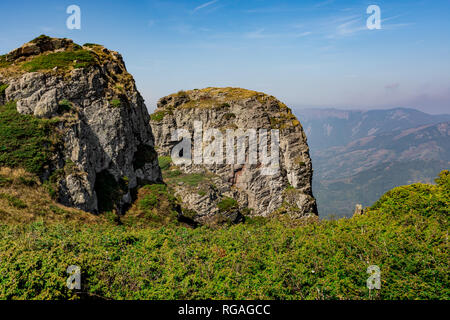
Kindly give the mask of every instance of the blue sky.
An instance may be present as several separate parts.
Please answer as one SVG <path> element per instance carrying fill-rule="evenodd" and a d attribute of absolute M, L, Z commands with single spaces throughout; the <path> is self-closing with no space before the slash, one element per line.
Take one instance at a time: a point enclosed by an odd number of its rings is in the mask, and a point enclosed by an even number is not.
<path fill-rule="evenodd" d="M 236 86 L 265 92 L 274 95 L 294 108 L 315 107 L 333 107 L 353 109 L 400 107 L 413 107 L 429 113 L 450 113 L 450 0 L 416 1 L 369 1 L 321 0 L 317 1 L 211 0 L 176 1 L 91 1 L 72 0 L 16 1 L 3 0 L 0 15 L 0 53 L 6 53 L 41 34 L 57 37 L 68 37 L 80 44 L 88 42 L 100 43 L 111 49 L 119 51 L 124 57 L 128 70 L 132 73 L 149 109 L 153 110 L 158 98 L 177 91 L 210 86 Z M 66 8 L 73 3 L 81 8 L 81 30 L 66 29 Z M 370 30 L 366 28 L 367 7 L 374 4 L 381 8 L 382 30 Z"/>

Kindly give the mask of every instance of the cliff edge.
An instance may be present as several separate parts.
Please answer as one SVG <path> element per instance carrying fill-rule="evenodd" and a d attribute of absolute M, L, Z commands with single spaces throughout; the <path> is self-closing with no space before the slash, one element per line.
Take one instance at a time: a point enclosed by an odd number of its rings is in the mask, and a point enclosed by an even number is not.
<path fill-rule="evenodd" d="M 154 140 L 149 123 L 149 115 L 143 100 L 135 85 L 134 79 L 127 71 L 121 55 L 96 44 L 77 45 L 71 40 L 41 36 L 0 58 L 0 106 L 3 118 L 9 117 L 3 126 L 0 153 L 0 167 L 23 167 L 36 174 L 47 184 L 53 196 L 62 204 L 90 212 L 110 211 L 114 209 L 122 213 L 130 206 L 140 185 L 162 181 L 154 145 Z M 21 121 L 30 130 L 19 135 Z"/>
<path fill-rule="evenodd" d="M 288 214 L 295 218 L 313 215 L 317 215 L 316 203 L 312 193 L 311 182 L 313 173 L 306 136 L 300 123 L 287 106 L 274 97 L 259 92 L 237 88 L 208 88 L 199 90 L 182 91 L 160 99 L 156 110 L 151 116 L 151 124 L 155 139 L 155 143 L 163 171 L 164 181 L 173 187 L 177 196 L 182 200 L 184 208 L 183 212 L 196 221 L 202 223 L 220 220 L 238 222 L 245 216 L 268 216 L 274 213 Z M 184 156 L 179 155 L 180 143 L 186 145 L 190 140 L 192 147 L 190 151 L 184 148 Z M 246 154 L 240 157 L 238 149 L 241 145 Z M 174 161 L 174 156 L 184 158 L 185 162 Z M 228 151 L 227 146 L 232 146 L 233 151 Z M 173 135 L 177 129 L 179 136 Z"/>

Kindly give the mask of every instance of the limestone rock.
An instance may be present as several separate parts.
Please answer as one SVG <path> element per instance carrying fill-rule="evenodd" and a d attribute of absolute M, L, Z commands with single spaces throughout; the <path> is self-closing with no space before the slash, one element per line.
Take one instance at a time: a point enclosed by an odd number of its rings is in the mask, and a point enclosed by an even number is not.
<path fill-rule="evenodd" d="M 360 216 L 364 214 L 364 210 L 362 204 L 356 204 L 355 209 L 353 216 L 355 217 L 356 216 Z"/>
<path fill-rule="evenodd" d="M 200 177 L 197 184 L 185 185 L 173 184 L 176 194 L 182 199 L 184 208 L 191 213 L 194 220 L 203 223 L 221 216 L 218 206 L 225 197 L 237 200 L 241 215 L 258 216 L 268 216 L 275 212 L 285 213 L 297 218 L 317 214 L 316 202 L 312 194 L 311 183 L 313 172 L 306 137 L 301 125 L 288 107 L 274 97 L 258 92 L 236 88 L 206 88 L 206 89 L 181 92 L 160 99 L 156 111 L 151 116 L 151 124 L 155 138 L 156 147 L 160 156 L 170 157 L 173 148 L 179 141 L 172 141 L 172 133 L 177 129 L 185 129 L 194 137 L 195 121 L 201 122 L 203 133 L 210 129 L 218 129 L 223 135 L 223 146 L 226 139 L 226 130 L 237 132 L 254 129 L 259 133 L 261 128 L 268 130 L 270 142 L 270 130 L 279 130 L 279 168 L 272 174 L 267 175 L 259 157 L 258 163 L 251 162 L 226 164 L 224 149 L 223 163 L 205 164 L 173 164 L 162 172 L 167 183 L 190 180 L 190 176 Z M 249 160 L 249 144 L 246 148 L 246 160 Z M 203 140 L 203 148 L 209 144 Z"/>
<path fill-rule="evenodd" d="M 42 36 L 6 55 L 8 61 L 12 61 L 11 70 L 0 69 L 0 82 L 8 84 L 4 94 L 4 101 L 16 101 L 18 112 L 44 118 L 51 118 L 58 122 L 61 139 L 60 144 L 60 152 L 53 157 L 53 165 L 41 179 L 45 180 L 51 177 L 56 183 L 58 191 L 58 198 L 61 203 L 91 212 L 115 209 L 124 212 L 131 202 L 136 188 L 144 183 L 160 182 L 162 178 L 154 148 L 154 140 L 149 121 L 149 115 L 143 99 L 137 90 L 133 78 L 127 71 L 121 55 L 98 45 L 77 46 L 69 39 L 56 39 Z M 67 65 L 31 72 L 24 71 L 23 65 L 40 55 L 54 52 L 81 53 L 93 58 L 93 62 L 88 65 L 78 65 L 79 61 L 69 61 Z M 71 170 L 66 170 L 69 163 Z"/>

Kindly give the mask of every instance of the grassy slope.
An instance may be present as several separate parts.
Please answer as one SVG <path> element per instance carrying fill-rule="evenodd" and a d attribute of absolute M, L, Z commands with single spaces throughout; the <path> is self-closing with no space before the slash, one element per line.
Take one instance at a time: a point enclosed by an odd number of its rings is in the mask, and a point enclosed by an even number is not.
<path fill-rule="evenodd" d="M 56 120 L 38 119 L 29 115 L 22 115 L 17 112 L 15 102 L 11 102 L 3 106 L 0 106 L 0 166 L 11 167 L 23 167 L 28 171 L 39 175 L 42 174 L 45 168 L 49 163 L 49 159 L 54 152 L 55 146 L 58 141 L 58 136 L 55 128 Z"/>
<path fill-rule="evenodd" d="M 117 226 L 103 219 L 80 222 L 76 213 L 52 221 L 39 217 L 26 223 L 15 223 L 10 219 L 0 226 L 0 298 L 38 299 L 55 299 L 78 298 L 82 296 L 66 289 L 66 268 L 72 264 L 81 266 L 84 297 L 99 297 L 119 299 L 196 299 L 204 298 L 223 299 L 406 299 L 449 299 L 448 266 L 448 251 L 449 179 L 448 172 L 439 179 L 440 186 L 418 184 L 397 188 L 383 196 L 366 215 L 353 218 L 293 225 L 287 220 L 270 221 L 256 220 L 230 227 L 215 230 L 204 227 L 195 229 L 174 225 L 154 228 L 131 225 Z M 370 293 L 366 287 L 367 267 L 374 264 L 381 268 L 382 290 Z M 0 200 L 4 213 L 16 209 L 6 199 Z M 16 194 L 29 207 L 34 207 L 29 197 Z"/>

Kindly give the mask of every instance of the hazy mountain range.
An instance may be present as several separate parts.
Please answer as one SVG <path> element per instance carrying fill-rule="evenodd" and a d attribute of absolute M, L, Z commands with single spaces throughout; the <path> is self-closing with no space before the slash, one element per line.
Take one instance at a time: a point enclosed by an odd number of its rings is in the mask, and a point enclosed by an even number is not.
<path fill-rule="evenodd" d="M 354 111 L 331 109 L 310 109 L 298 110 L 297 114 L 307 134 L 314 170 L 313 190 L 318 202 L 319 212 L 322 217 L 333 215 L 342 216 L 351 215 L 357 202 L 369 206 L 385 192 L 396 186 L 418 182 L 432 182 L 434 177 L 442 170 L 450 168 L 450 115 L 431 115 L 412 109 L 397 108 L 388 110 Z"/>

